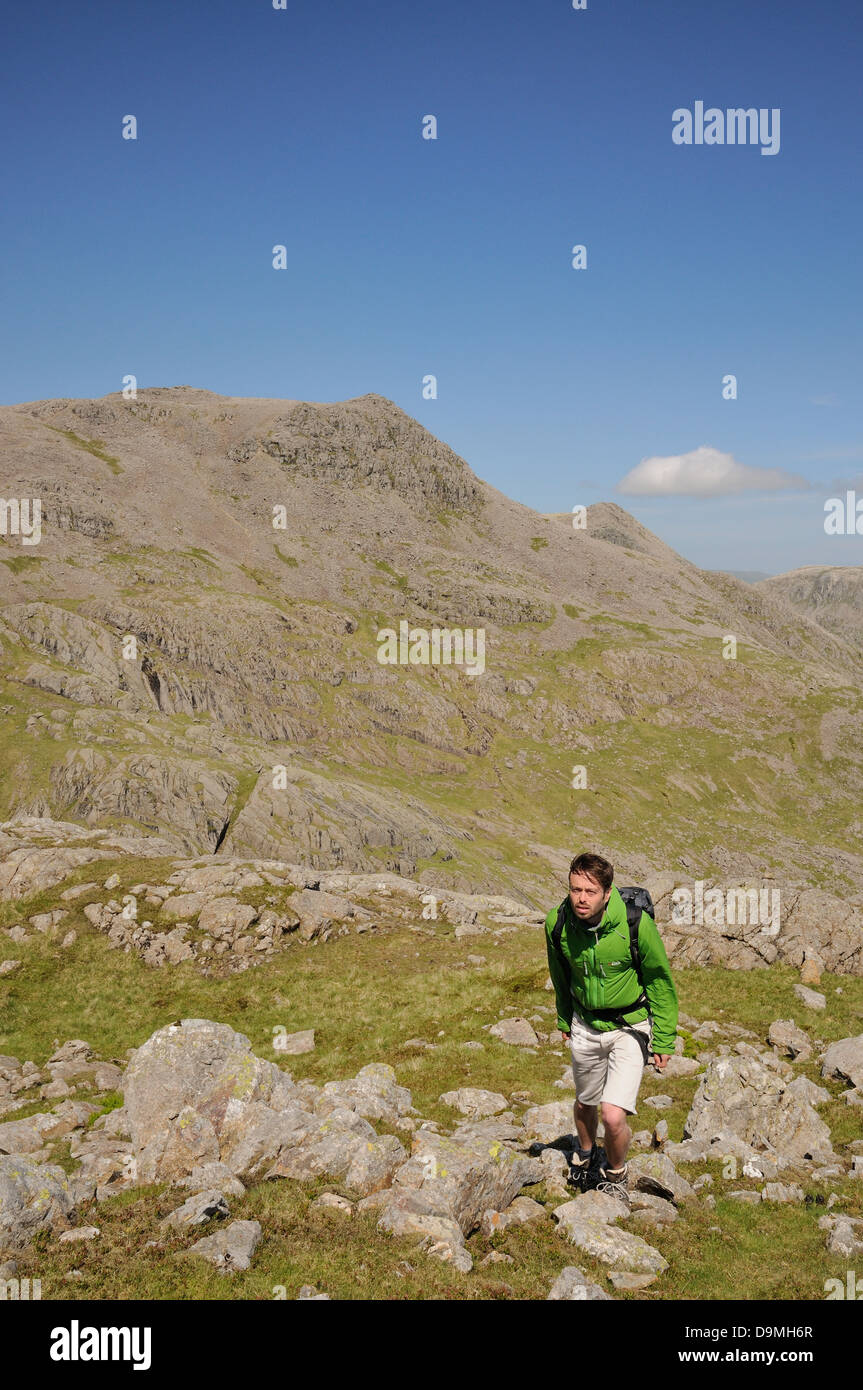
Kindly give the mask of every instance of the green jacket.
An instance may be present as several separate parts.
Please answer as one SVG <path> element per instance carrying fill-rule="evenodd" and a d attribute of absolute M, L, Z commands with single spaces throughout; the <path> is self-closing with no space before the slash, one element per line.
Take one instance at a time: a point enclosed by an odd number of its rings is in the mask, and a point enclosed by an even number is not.
<path fill-rule="evenodd" d="M 627 1025 L 653 1017 L 652 1050 L 659 1054 L 674 1054 L 678 1013 L 678 1001 L 667 955 L 656 925 L 650 916 L 642 911 L 638 934 L 644 986 L 650 1006 L 627 1010 L 623 1007 L 641 995 L 641 986 L 632 963 L 626 907 L 617 889 L 613 885 L 606 909 L 596 932 L 577 920 L 567 897 L 561 946 L 568 963 L 568 969 L 552 946 L 552 934 L 557 918 L 557 907 L 549 912 L 545 924 L 549 970 L 556 997 L 559 1030 L 569 1033 L 574 1012 L 584 1022 L 602 1032 L 619 1026 L 614 1021 L 595 1019 L 594 1009 L 622 1008 Z"/>

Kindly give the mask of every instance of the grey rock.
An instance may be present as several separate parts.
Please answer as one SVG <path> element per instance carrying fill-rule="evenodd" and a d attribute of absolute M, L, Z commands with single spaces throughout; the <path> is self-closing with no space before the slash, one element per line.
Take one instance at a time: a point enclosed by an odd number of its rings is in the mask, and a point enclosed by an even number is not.
<path fill-rule="evenodd" d="M 228 1165 L 242 1177 L 236 1154 L 243 1147 L 242 1120 L 252 1127 L 274 1123 L 258 1109 L 241 1109 L 255 1102 L 269 1110 L 286 1110 L 285 1131 L 297 1123 L 298 1101 L 290 1076 L 271 1063 L 254 1056 L 248 1039 L 227 1026 L 204 1020 L 185 1020 L 157 1031 L 131 1057 L 125 1075 L 124 1105 L 141 1182 L 148 1182 L 185 1177 L 203 1163 L 226 1160 L 220 1149 L 220 1134 L 228 1119 L 227 1147 L 236 1160 Z"/>
<path fill-rule="evenodd" d="M 235 1221 L 212 1235 L 199 1239 L 186 1253 L 207 1259 L 222 1273 L 229 1273 L 248 1269 L 262 1235 L 262 1230 L 258 1221 Z"/>
<path fill-rule="evenodd" d="M 650 1286 L 656 1280 L 657 1274 L 643 1273 L 639 1274 L 628 1271 L 613 1270 L 609 1272 L 608 1278 L 617 1290 L 637 1291 Z"/>
<path fill-rule="evenodd" d="M 310 1204 L 310 1210 L 332 1210 L 349 1217 L 353 1216 L 354 1208 L 352 1203 L 342 1195 L 330 1192 L 324 1192 Z"/>
<path fill-rule="evenodd" d="M 315 1029 L 308 1029 L 293 1033 L 279 1033 L 274 1036 L 274 1050 L 281 1054 L 294 1055 L 306 1054 L 315 1050 Z"/>
<path fill-rule="evenodd" d="M 507 1108 L 506 1098 L 501 1094 L 475 1087 L 463 1087 L 457 1090 L 444 1093 L 440 1097 L 441 1103 L 456 1109 L 463 1115 L 480 1117 L 496 1115 Z"/>
<path fill-rule="evenodd" d="M 662 1075 L 670 1078 L 693 1075 L 698 1072 L 700 1065 L 698 1059 L 677 1055 L 671 1055 L 663 1070 Z"/>
<path fill-rule="evenodd" d="M 599 1286 L 589 1281 L 582 1270 L 576 1267 L 567 1266 L 560 1273 L 551 1288 L 546 1301 L 588 1301 L 611 1300 L 611 1296 Z"/>
<path fill-rule="evenodd" d="M 59 1235 L 59 1243 L 63 1243 L 88 1242 L 97 1238 L 100 1234 L 100 1228 L 93 1226 L 84 1226 L 67 1229 Z"/>
<path fill-rule="evenodd" d="M 562 1137 L 571 1133 L 573 1126 L 573 1111 L 571 1102 L 551 1102 L 546 1104 L 529 1108 L 523 1113 L 522 1122 L 525 1136 L 545 1144 L 552 1144 Z"/>
<path fill-rule="evenodd" d="M 776 1182 L 767 1184 L 761 1191 L 762 1200 L 780 1203 L 787 1203 L 791 1202 L 802 1203 L 805 1198 L 804 1190 L 798 1185 L 793 1184 L 789 1185 Z"/>
<path fill-rule="evenodd" d="M 487 1238 L 502 1233 L 511 1227 L 546 1219 L 547 1213 L 542 1205 L 527 1197 L 517 1197 L 504 1212 L 489 1210 L 483 1213 L 480 1223 L 480 1233 Z"/>
<path fill-rule="evenodd" d="M 435 1258 L 451 1265 L 460 1272 L 467 1273 L 472 1269 L 473 1262 L 472 1257 L 463 1244 L 459 1242 L 446 1240 L 427 1240 L 425 1244 L 425 1250 L 428 1256 Z"/>
<path fill-rule="evenodd" d="M 160 1223 L 160 1228 L 187 1228 L 202 1224 L 214 1218 L 223 1218 L 229 1216 L 229 1208 L 223 1194 L 215 1189 L 206 1189 L 192 1195 L 178 1208 L 163 1219 Z"/>
<path fill-rule="evenodd" d="M 619 1228 L 610 1221 L 597 1215 L 580 1215 L 576 1209 L 583 1206 L 583 1201 L 576 1200 L 556 1209 L 552 1214 L 557 1224 L 557 1233 L 589 1255 L 617 1269 L 659 1274 L 668 1266 L 661 1254 L 636 1234 Z"/>
<path fill-rule="evenodd" d="M 827 1248 L 830 1253 L 846 1257 L 855 1257 L 863 1255 L 863 1239 L 861 1235 L 859 1220 L 846 1217 L 840 1217 L 835 1221 L 827 1241 Z"/>
<path fill-rule="evenodd" d="M 499 1141 L 471 1141 L 459 1143 L 426 1130 L 419 1130 L 414 1137 L 411 1157 L 395 1174 L 391 1196 L 392 1205 L 398 1205 L 406 1189 L 418 1193 L 422 1198 L 428 1212 L 457 1223 L 465 1236 L 477 1227 L 485 1210 L 504 1211 L 525 1185 L 542 1181 L 545 1175 L 541 1162 L 517 1154 Z"/>
<path fill-rule="evenodd" d="M 535 1031 L 527 1019 L 523 1018 L 507 1018 L 491 1026 L 489 1030 L 490 1034 L 509 1044 L 523 1046 L 535 1046 L 538 1041 Z"/>
<path fill-rule="evenodd" d="M 798 1076 L 787 1085 L 785 1093 L 786 1096 L 796 1096 L 811 1106 L 815 1106 L 829 1102 L 832 1098 L 830 1093 L 826 1088 L 820 1087 L 808 1078 L 804 1076 Z"/>
<path fill-rule="evenodd" d="M 684 1126 L 684 1137 L 712 1139 L 717 1132 L 727 1131 L 736 1135 L 749 1145 L 758 1145 L 786 1156 L 801 1158 L 817 1149 L 830 1148 L 830 1130 L 807 1102 L 794 1093 L 789 1094 L 786 1083 L 758 1059 L 746 1056 L 721 1057 L 710 1063 L 700 1082 Z"/>
<path fill-rule="evenodd" d="M 863 1089 L 863 1034 L 850 1036 L 830 1044 L 827 1048 L 822 1060 L 821 1073 L 822 1077 L 834 1077 L 848 1080 L 854 1088 Z"/>
<path fill-rule="evenodd" d="M 771 1023 L 768 1032 L 768 1042 L 778 1050 L 780 1055 L 787 1056 L 804 1062 L 812 1056 L 813 1049 L 811 1041 L 806 1033 L 795 1024 L 793 1020 L 777 1020 Z"/>
<path fill-rule="evenodd" d="M 74 1209 L 74 1201 L 67 1176 L 59 1166 L 37 1163 L 26 1154 L 0 1155 L 0 1251 L 26 1249 L 37 1231 L 45 1227 L 54 1227 L 66 1224 Z"/>
<path fill-rule="evenodd" d="M 689 1182 L 677 1172 L 666 1151 L 635 1155 L 628 1163 L 629 1180 L 628 1185 L 630 1190 L 655 1194 L 678 1205 L 682 1202 L 697 1200 L 697 1195 Z"/>
<path fill-rule="evenodd" d="M 814 1010 L 823 1010 L 826 1006 L 826 997 L 819 992 L 810 988 L 803 984 L 798 983 L 794 985 L 794 992 L 797 998 L 801 1000 L 805 1007 Z"/>
<path fill-rule="evenodd" d="M 360 1069 L 356 1077 L 343 1081 L 335 1081 L 326 1083 L 316 1104 L 317 1113 L 326 1113 L 329 1108 L 350 1108 L 367 1119 L 392 1125 L 413 1108 L 410 1091 L 396 1084 L 396 1073 L 389 1064 L 373 1063 Z"/>
<path fill-rule="evenodd" d="M 182 1179 L 179 1185 L 189 1189 L 194 1193 L 204 1192 L 215 1189 L 223 1195 L 242 1197 L 246 1190 L 245 1185 L 237 1178 L 226 1164 L 219 1162 L 210 1162 L 195 1168 L 189 1175 Z"/>

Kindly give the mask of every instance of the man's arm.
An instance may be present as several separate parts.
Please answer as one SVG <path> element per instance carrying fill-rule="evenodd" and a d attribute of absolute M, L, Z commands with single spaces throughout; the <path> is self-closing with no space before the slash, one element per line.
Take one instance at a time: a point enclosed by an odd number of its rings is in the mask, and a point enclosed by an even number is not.
<path fill-rule="evenodd" d="M 653 1022 L 652 1045 L 653 1052 L 658 1055 L 670 1055 L 674 1054 L 678 1016 L 678 1001 L 665 948 L 656 925 L 648 914 L 642 913 L 638 938 L 645 989 Z"/>
<path fill-rule="evenodd" d="M 572 1012 L 571 985 L 569 967 L 564 963 L 552 944 L 551 934 L 557 921 L 557 909 L 553 908 L 546 918 L 545 928 L 549 973 L 554 987 L 557 1011 L 557 1027 L 562 1032 L 568 1034 L 571 1028 Z"/>

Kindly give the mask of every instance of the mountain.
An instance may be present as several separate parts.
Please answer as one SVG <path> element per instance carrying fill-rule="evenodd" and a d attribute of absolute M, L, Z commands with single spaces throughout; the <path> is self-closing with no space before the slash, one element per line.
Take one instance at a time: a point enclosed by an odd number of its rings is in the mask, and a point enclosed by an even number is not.
<path fill-rule="evenodd" d="M 857 643 L 795 608 L 771 580 L 754 587 L 726 574 L 699 570 L 614 504 L 592 505 L 585 529 L 513 502 L 475 476 L 466 462 L 388 400 L 375 394 L 337 403 L 235 398 L 185 386 L 140 390 L 137 399 L 47 400 L 0 408 L 4 497 L 41 499 L 42 533 L 37 546 L 12 533 L 0 537 L 0 821 L 32 814 L 152 836 L 159 852 L 280 858 L 318 868 L 396 872 L 453 889 L 510 894 L 540 905 L 555 899 L 571 853 L 590 846 L 614 859 L 621 877 L 682 868 L 694 876 L 788 872 L 851 894 L 863 891 L 860 812 L 863 760 L 857 741 L 863 656 Z M 381 632 L 442 627 L 485 633 L 484 666 L 381 664 Z"/>
<path fill-rule="evenodd" d="M 856 648 L 863 649 L 863 566 L 806 566 L 771 578 L 758 585 L 761 591 L 785 600 L 797 611 Z"/>

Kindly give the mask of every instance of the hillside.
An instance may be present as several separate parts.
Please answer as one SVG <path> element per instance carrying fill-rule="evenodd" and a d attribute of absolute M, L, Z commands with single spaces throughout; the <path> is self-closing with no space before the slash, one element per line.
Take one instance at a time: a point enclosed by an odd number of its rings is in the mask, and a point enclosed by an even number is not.
<path fill-rule="evenodd" d="M 39 401 L 0 409 L 0 442 L 6 496 L 42 498 L 42 537 L 35 547 L 10 534 L 0 542 L 0 820 L 44 816 L 153 837 L 153 852 L 279 858 L 321 869 L 398 872 L 430 885 L 507 894 L 536 906 L 549 902 L 573 849 L 589 845 L 609 855 L 636 882 L 650 872 L 789 875 L 861 900 L 863 755 L 851 732 L 860 725 L 863 653 L 844 633 L 830 633 L 771 588 L 697 569 L 612 503 L 589 508 L 587 530 L 573 530 L 571 515 L 542 516 L 477 480 L 465 461 L 385 398 L 373 395 L 334 404 L 235 398 L 179 387 L 140 391 L 137 399 Z M 406 619 L 412 628 L 455 627 L 486 632 L 484 670 L 473 677 L 455 666 L 381 665 L 377 633 Z M 571 788 L 575 766 L 586 768 L 587 788 Z M 736 660 L 722 658 L 728 634 L 738 639 Z"/>
<path fill-rule="evenodd" d="M 796 611 L 859 650 L 863 648 L 863 568 L 856 566 L 806 566 L 762 581 L 758 586 L 759 590 L 767 595 L 787 601 Z"/>

